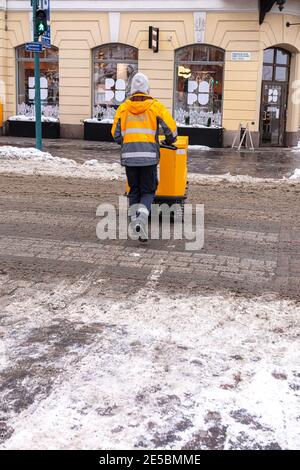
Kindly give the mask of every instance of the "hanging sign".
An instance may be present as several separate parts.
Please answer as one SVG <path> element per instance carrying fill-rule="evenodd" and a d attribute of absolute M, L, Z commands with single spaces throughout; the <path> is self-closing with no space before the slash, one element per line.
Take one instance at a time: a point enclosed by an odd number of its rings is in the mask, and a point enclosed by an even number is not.
<path fill-rule="evenodd" d="M 51 36 L 50 17 L 51 12 L 50 5 L 50 0 L 42 0 L 42 8 L 46 11 L 47 17 L 47 22 L 48 24 L 47 31 L 42 37 L 42 43 L 45 48 L 51 48 Z"/>

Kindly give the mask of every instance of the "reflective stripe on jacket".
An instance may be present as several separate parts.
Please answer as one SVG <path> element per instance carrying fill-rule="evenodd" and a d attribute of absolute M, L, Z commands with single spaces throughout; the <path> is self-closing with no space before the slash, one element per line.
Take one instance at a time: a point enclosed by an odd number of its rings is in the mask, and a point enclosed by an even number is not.
<path fill-rule="evenodd" d="M 118 108 L 114 121 L 112 129 L 112 135 L 116 142 L 122 146 L 121 155 L 121 164 L 124 166 L 147 166 L 159 163 L 160 152 L 158 139 L 159 131 L 159 126 L 161 126 L 166 138 L 167 143 L 170 145 L 176 141 L 177 135 L 177 127 L 175 122 L 171 115 L 164 105 L 147 95 L 139 94 L 135 94 Z"/>

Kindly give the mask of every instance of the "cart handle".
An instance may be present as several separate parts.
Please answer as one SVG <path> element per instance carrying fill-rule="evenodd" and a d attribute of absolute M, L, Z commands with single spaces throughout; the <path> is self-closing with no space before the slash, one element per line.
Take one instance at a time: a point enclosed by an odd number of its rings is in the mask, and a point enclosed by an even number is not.
<path fill-rule="evenodd" d="M 174 145 L 169 145 L 162 142 L 160 144 L 160 148 L 162 148 L 174 150 L 179 150 L 177 149 L 179 148 Z"/>

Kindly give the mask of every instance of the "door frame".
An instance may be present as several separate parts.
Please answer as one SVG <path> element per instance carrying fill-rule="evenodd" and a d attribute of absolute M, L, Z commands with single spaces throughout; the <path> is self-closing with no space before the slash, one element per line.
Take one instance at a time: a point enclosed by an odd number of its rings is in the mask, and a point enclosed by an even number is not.
<path fill-rule="evenodd" d="M 259 143 L 260 147 L 266 147 L 271 145 L 262 142 L 263 136 L 263 129 L 264 95 L 264 86 L 267 85 L 281 86 L 282 90 L 280 104 L 280 116 L 279 118 L 280 122 L 279 127 L 280 125 L 280 131 L 279 140 L 278 144 L 272 144 L 271 147 L 284 147 L 286 144 L 286 136 L 287 114 L 288 100 L 289 86 L 288 82 L 283 82 L 271 80 L 263 80 L 262 83 L 261 90 L 260 113 L 259 133 L 260 135 Z M 282 143 L 279 141 L 282 140 Z"/>

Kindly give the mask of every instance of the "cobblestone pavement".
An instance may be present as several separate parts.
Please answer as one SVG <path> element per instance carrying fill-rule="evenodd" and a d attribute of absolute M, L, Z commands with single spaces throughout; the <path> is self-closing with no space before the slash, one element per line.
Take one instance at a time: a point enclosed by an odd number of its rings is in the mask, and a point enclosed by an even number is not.
<path fill-rule="evenodd" d="M 176 282 L 176 289 L 186 288 L 188 281 L 210 288 L 231 288 L 239 291 L 254 292 L 271 291 L 296 297 L 299 292 L 300 254 L 299 185 L 282 185 L 278 189 L 272 183 L 257 187 L 251 184 L 209 183 L 191 185 L 189 202 L 205 204 L 205 246 L 201 252 L 185 252 L 185 241 L 177 240 L 163 241 L 153 240 L 149 247 L 142 247 L 135 241 L 112 241 L 100 244 L 96 237 L 97 216 L 95 211 L 99 203 L 106 202 L 117 203 L 118 197 L 123 191 L 123 183 L 74 180 L 44 177 L 17 177 L 11 176 L 1 177 L 1 266 L 13 268 L 18 258 L 18 267 L 30 265 L 45 270 L 52 265 L 72 272 L 72 265 L 82 265 L 84 269 L 93 270 L 98 264 L 113 276 L 128 277 L 130 272 L 141 284 L 153 265 L 163 256 L 165 260 L 164 274 L 161 279 L 161 286 Z"/>
<path fill-rule="evenodd" d="M 279 179 L 291 176 L 296 168 L 300 168 L 300 152 L 293 149 L 286 149 L 266 148 L 253 151 L 245 151 L 239 152 L 228 149 L 212 149 L 207 151 L 192 149 L 189 152 L 189 172 L 213 175 L 229 173 L 233 175 L 247 175 L 259 178 L 270 178 Z M 97 159 L 103 162 L 119 162 L 119 148 L 116 144 L 101 142 L 93 142 L 81 140 L 50 140 L 44 139 L 44 150 L 49 152 L 58 157 L 70 158 L 80 163 L 90 159 Z M 25 146 L 35 146 L 35 141 L 32 139 L 5 137 L 0 137 L 0 145 Z"/>
<path fill-rule="evenodd" d="M 299 184 L 209 182 L 191 184 L 189 191 L 189 203 L 205 203 L 205 246 L 201 252 L 185 252 L 183 241 L 154 241 L 145 246 L 133 241 L 98 241 L 96 237 L 96 207 L 103 202 L 116 203 L 124 190 L 123 183 L 116 181 L 101 181 L 43 176 L 0 175 L 0 348 L 3 343 L 6 349 L 0 354 L 0 445 L 4 448 L 119 448 L 148 448 L 263 449 L 294 448 L 297 444 L 297 434 L 294 430 L 299 414 L 295 408 L 299 389 L 296 354 L 297 327 L 296 316 L 299 305 L 300 267 L 300 197 Z M 221 298 L 221 308 L 215 299 Z"/>

